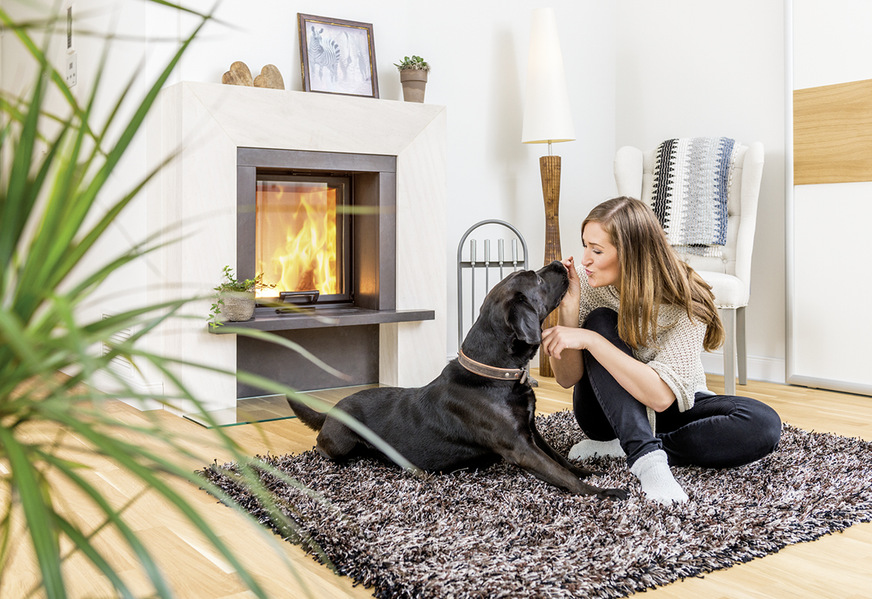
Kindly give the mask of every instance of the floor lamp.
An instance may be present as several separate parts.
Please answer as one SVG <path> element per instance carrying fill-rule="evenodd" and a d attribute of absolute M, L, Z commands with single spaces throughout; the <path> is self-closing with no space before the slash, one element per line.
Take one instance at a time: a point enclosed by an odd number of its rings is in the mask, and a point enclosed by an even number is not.
<path fill-rule="evenodd" d="M 545 243 L 544 264 L 562 259 L 559 228 L 559 208 L 561 157 L 552 154 L 552 143 L 572 141 L 576 138 L 569 103 L 564 67 L 559 41 L 555 14 L 552 8 L 538 8 L 533 10 L 526 87 L 526 95 L 523 124 L 522 143 L 548 143 L 548 155 L 540 157 L 539 162 L 545 210 Z M 542 376 L 554 376 L 549 361 L 540 357 L 539 371 Z M 544 328 L 556 325 L 556 311 L 545 321 Z"/>

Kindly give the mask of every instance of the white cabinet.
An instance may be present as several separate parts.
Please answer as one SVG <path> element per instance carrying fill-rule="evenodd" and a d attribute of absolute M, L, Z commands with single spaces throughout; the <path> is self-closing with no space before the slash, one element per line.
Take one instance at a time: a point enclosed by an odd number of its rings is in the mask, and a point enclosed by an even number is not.
<path fill-rule="evenodd" d="M 788 69 L 787 88 L 788 105 L 787 258 L 787 379 L 789 383 L 872 395 L 872 276 L 869 271 L 872 218 L 872 93 L 867 93 L 872 77 L 872 4 L 866 0 L 787 0 Z"/>

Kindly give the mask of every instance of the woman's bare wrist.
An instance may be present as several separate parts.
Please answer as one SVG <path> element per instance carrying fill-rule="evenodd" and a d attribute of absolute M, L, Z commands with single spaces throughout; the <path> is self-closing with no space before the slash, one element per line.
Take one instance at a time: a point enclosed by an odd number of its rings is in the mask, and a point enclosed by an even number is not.
<path fill-rule="evenodd" d="M 558 308 L 558 325 L 565 326 L 578 326 L 578 309 L 568 308 L 561 307 Z"/>

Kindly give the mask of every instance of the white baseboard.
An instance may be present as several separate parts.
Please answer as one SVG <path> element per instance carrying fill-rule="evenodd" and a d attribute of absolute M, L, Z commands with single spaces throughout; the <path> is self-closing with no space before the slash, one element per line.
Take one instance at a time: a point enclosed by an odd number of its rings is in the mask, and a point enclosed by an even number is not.
<path fill-rule="evenodd" d="M 755 356 L 747 356 L 747 373 L 748 379 L 775 383 L 786 384 L 785 373 L 786 364 L 784 359 Z M 702 359 L 705 373 L 720 375 L 724 375 L 724 360 L 722 352 L 703 353 Z"/>
<path fill-rule="evenodd" d="M 139 378 L 134 378 L 127 372 L 123 370 L 119 372 L 110 364 L 116 374 L 124 379 L 127 387 L 107 372 L 96 371 L 90 381 L 84 381 L 85 384 L 110 397 L 121 401 L 141 411 L 161 410 L 166 408 L 165 404 L 159 401 L 147 398 L 148 396 L 159 397 L 164 394 L 163 383 L 149 383 Z M 67 369 L 61 369 L 61 373 L 72 376 L 77 373 Z M 129 397 L 129 391 L 135 393 L 139 397 Z"/>
<path fill-rule="evenodd" d="M 167 408 L 166 404 L 154 399 L 148 397 L 161 397 L 164 393 L 163 383 L 149 383 L 141 379 L 125 378 L 127 389 L 117 380 L 105 372 L 96 372 L 91 382 L 96 389 L 141 411 L 162 410 Z M 126 391 L 134 392 L 139 397 L 130 397 Z"/>

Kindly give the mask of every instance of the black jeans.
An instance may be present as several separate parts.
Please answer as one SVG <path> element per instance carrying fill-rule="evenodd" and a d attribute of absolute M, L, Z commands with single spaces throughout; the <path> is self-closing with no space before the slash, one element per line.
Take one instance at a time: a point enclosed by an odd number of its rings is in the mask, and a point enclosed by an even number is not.
<path fill-rule="evenodd" d="M 760 401 L 745 397 L 696 393 L 694 407 L 681 413 L 675 401 L 665 412 L 656 413 L 656 435 L 652 433 L 645 406 L 619 385 L 611 375 L 586 349 L 583 353 L 584 375 L 574 388 L 573 407 L 576 418 L 583 432 L 593 440 L 607 441 L 618 438 L 626 454 L 629 467 L 641 456 L 658 449 L 664 449 L 671 465 L 693 465 L 716 468 L 732 467 L 752 462 L 772 452 L 780 441 L 781 419 L 773 409 Z M 617 314 L 609 308 L 600 308 L 591 312 L 583 327 L 596 331 L 631 357 L 632 349 L 617 336 Z"/>

